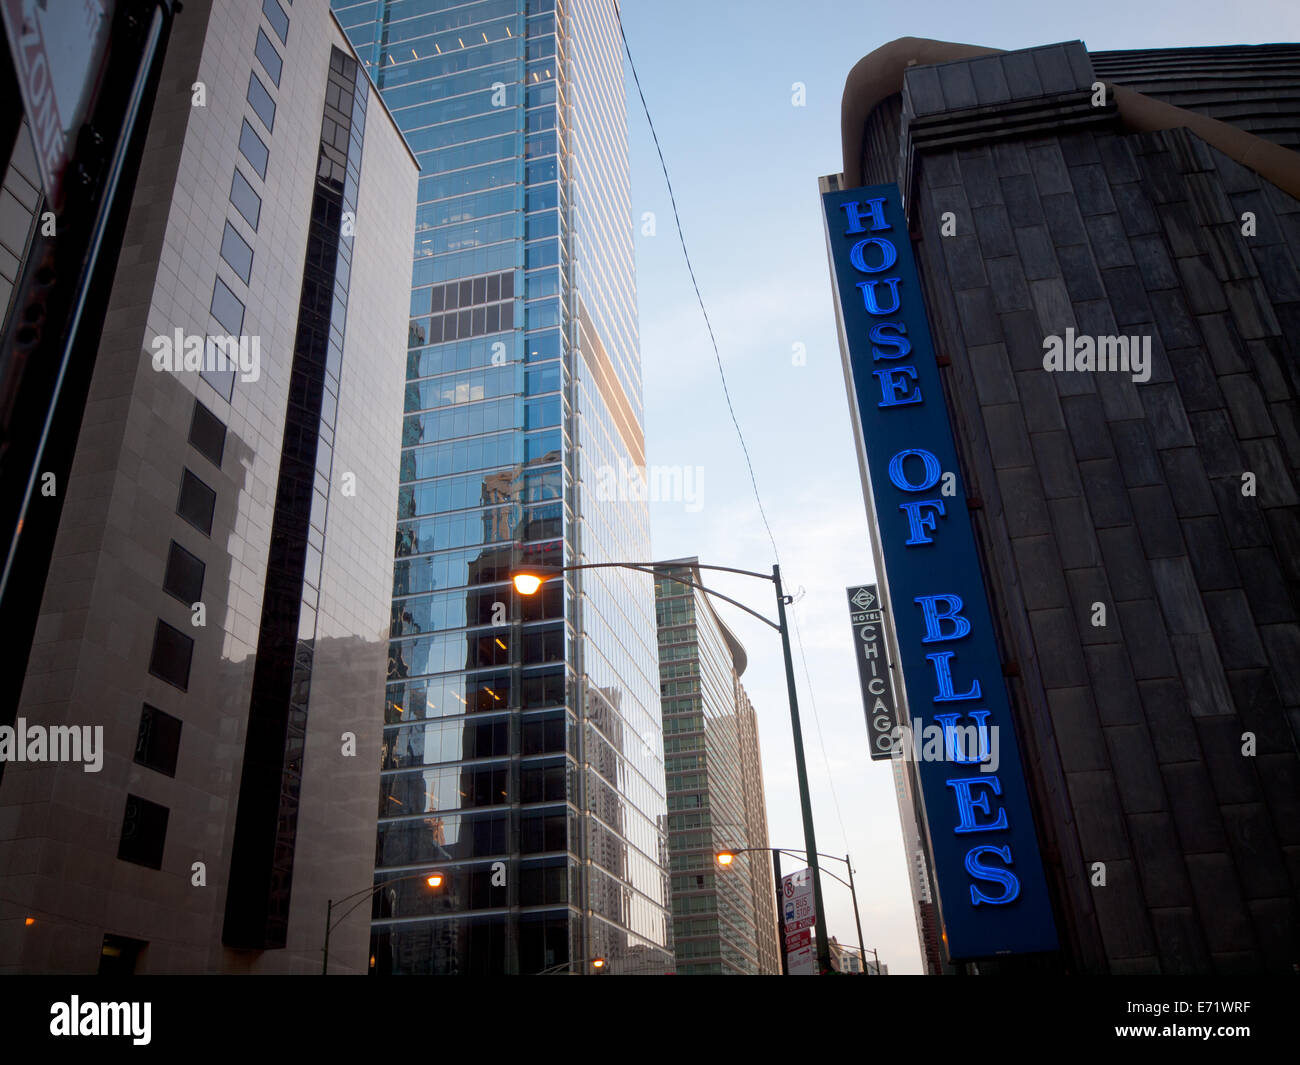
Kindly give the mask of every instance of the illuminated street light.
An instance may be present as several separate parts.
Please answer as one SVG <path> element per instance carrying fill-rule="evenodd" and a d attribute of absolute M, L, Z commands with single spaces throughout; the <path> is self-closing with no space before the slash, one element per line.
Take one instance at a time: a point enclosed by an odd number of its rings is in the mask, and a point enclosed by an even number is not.
<path fill-rule="evenodd" d="M 778 632 L 781 638 L 791 718 L 796 773 L 816 918 L 814 925 L 818 971 L 824 973 L 832 970 L 821 884 L 821 875 L 811 805 L 786 612 L 786 607 L 794 598 L 786 594 L 781 578 L 779 566 L 774 564 L 771 575 L 738 568 L 695 563 L 694 569 L 727 572 L 769 581 L 774 587 L 777 603 L 778 620 L 774 621 L 739 601 L 677 574 L 665 571 L 665 562 L 599 562 L 543 567 L 547 578 L 574 571 L 617 568 L 646 573 L 657 579 L 666 579 L 697 589 L 704 594 L 731 604 Z M 516 571 L 512 577 L 515 588 L 521 595 L 533 595 L 541 585 L 543 577 L 526 571 Z M 730 863 L 719 858 L 719 863 L 725 867 Z"/>
<path fill-rule="evenodd" d="M 416 879 L 424 879 L 427 886 L 431 889 L 437 889 L 441 887 L 445 879 L 442 873 L 415 873 L 376 884 L 353 893 L 339 900 L 327 900 L 327 917 L 323 949 L 322 975 L 328 974 L 328 957 L 330 932 L 364 902 L 372 898 L 378 891 L 393 884 Z M 354 899 L 360 900 L 336 921 L 332 920 L 333 908 Z M 373 955 L 370 959 L 370 967 L 374 966 Z"/>
<path fill-rule="evenodd" d="M 725 851 L 717 854 L 716 859 L 719 865 L 726 867 L 733 863 L 735 856 L 732 852 Z"/>
<path fill-rule="evenodd" d="M 535 594 L 541 585 L 542 581 L 541 577 L 530 573 L 518 573 L 513 577 L 513 582 L 517 591 L 523 595 L 531 595 Z"/>

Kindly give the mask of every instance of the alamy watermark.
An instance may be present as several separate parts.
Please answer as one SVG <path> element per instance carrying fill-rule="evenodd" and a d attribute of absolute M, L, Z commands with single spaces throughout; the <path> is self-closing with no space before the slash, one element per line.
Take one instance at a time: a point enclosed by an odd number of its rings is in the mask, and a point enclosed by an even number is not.
<path fill-rule="evenodd" d="M 903 724 L 895 726 L 891 733 L 893 741 L 891 756 L 896 759 L 919 762 L 948 762 L 958 765 L 978 765 L 981 773 L 995 773 L 1000 765 L 999 726 L 987 724 L 989 710 L 974 710 L 962 715 L 956 713 L 935 715 L 937 722 L 925 726 L 921 718 L 914 718 L 911 725 Z M 960 716 L 972 717 L 976 724 L 960 725 L 956 722 Z"/>
<path fill-rule="evenodd" d="M 1044 338 L 1043 369 L 1052 372 L 1073 371 L 1118 372 L 1131 373 L 1133 381 L 1144 384 L 1151 376 L 1151 336 L 1076 336 L 1074 328 L 1066 328 L 1064 337 L 1051 335 Z"/>
<path fill-rule="evenodd" d="M 160 334 L 154 337 L 150 345 L 154 370 L 161 372 L 238 372 L 242 382 L 256 382 L 260 376 L 260 336 L 230 336 L 187 334 L 179 327 L 170 334 Z"/>
<path fill-rule="evenodd" d="M 704 470 L 702 466 L 627 466 L 620 462 L 617 468 L 607 465 L 597 467 L 595 478 L 595 498 L 601 501 L 671 503 L 683 503 L 687 512 L 693 513 L 702 510 Z"/>
<path fill-rule="evenodd" d="M 151 1002 L 113 1002 L 81 1001 L 78 995 L 72 995 L 69 1001 L 56 1001 L 50 1006 L 50 1036 L 95 1036 L 130 1037 L 134 1045 L 148 1045 L 151 1041 Z"/>
<path fill-rule="evenodd" d="M 84 772 L 100 772 L 103 762 L 103 726 L 52 726 L 28 725 L 25 718 L 18 717 L 14 725 L 0 726 L 0 762 L 82 762 Z"/>

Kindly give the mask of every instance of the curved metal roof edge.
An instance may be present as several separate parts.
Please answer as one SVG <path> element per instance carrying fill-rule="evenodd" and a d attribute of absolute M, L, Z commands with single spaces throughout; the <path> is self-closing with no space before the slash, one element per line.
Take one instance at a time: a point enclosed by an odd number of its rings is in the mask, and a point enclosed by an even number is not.
<path fill-rule="evenodd" d="M 734 668 L 737 676 L 743 675 L 748 663 L 747 653 L 742 643 L 717 613 L 710 596 L 705 594 L 700 596 L 705 602 L 711 616 L 720 629 L 732 655 Z M 694 556 L 660 562 L 656 564 L 656 568 L 691 568 L 695 582 L 700 585 L 704 585 L 704 579 L 700 567 L 699 558 Z"/>
<path fill-rule="evenodd" d="M 855 63 L 846 80 L 841 109 L 841 130 L 845 187 L 862 185 L 861 158 L 865 121 L 884 99 L 902 91 L 904 74 L 908 66 L 925 65 L 1000 53 L 1006 50 L 908 36 L 889 42 Z M 1166 103 L 1130 89 L 1109 82 L 1122 121 L 1133 131 L 1148 132 L 1185 126 L 1208 143 L 1295 198 L 1300 200 L 1300 154 L 1219 120 Z"/>

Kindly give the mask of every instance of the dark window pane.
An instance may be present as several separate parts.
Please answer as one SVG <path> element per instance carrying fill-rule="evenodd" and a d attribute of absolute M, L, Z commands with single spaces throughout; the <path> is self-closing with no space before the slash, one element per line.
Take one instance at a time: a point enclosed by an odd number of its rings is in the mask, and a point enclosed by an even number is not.
<path fill-rule="evenodd" d="M 188 442 L 219 469 L 222 461 L 226 426 L 205 406 L 196 399 L 194 407 Z"/>
<path fill-rule="evenodd" d="M 142 712 L 134 759 L 136 763 L 173 777 L 175 773 L 182 725 L 181 720 L 145 703 Z"/>
<path fill-rule="evenodd" d="M 274 83 L 278 87 L 280 82 L 282 67 L 282 60 L 272 43 L 259 27 L 255 48 L 255 54 Z"/>
<path fill-rule="evenodd" d="M 230 197 L 231 202 L 248 222 L 255 232 L 257 229 L 260 216 L 261 199 L 236 167 L 233 175 Z"/>
<path fill-rule="evenodd" d="M 156 629 L 149 670 L 151 674 L 185 691 L 188 685 L 194 641 L 179 630 L 159 619 Z"/>
<path fill-rule="evenodd" d="M 225 330 L 229 336 L 238 336 L 242 331 L 244 305 L 218 276 L 215 280 L 211 308 L 212 315 Z"/>
<path fill-rule="evenodd" d="M 248 244 L 229 222 L 226 222 L 220 251 L 222 257 L 247 284 L 250 280 L 253 251 Z"/>
<path fill-rule="evenodd" d="M 179 500 L 177 506 L 177 513 L 192 525 L 206 535 L 210 535 L 215 503 L 215 491 L 186 468 L 183 475 Z"/>
<path fill-rule="evenodd" d="M 205 564 L 197 557 L 172 540 L 170 545 L 169 554 L 164 577 L 164 590 L 189 606 L 201 600 L 205 568 Z"/>
<path fill-rule="evenodd" d="M 277 0 L 263 0 L 263 11 L 272 27 L 281 41 L 287 43 L 287 36 L 289 24 L 289 18 Z"/>
<path fill-rule="evenodd" d="M 168 808 L 133 795 L 128 795 L 124 815 L 118 853 L 118 858 L 155 869 L 161 869 L 169 812 Z"/>
<path fill-rule="evenodd" d="M 273 98 L 254 72 L 250 72 L 250 79 L 246 98 L 263 124 L 269 132 L 273 131 L 276 106 Z"/>
<path fill-rule="evenodd" d="M 104 935 L 102 944 L 98 975 L 129 975 L 134 974 L 141 953 L 147 945 L 146 941 L 110 934 Z"/>
<path fill-rule="evenodd" d="M 239 145 L 240 151 L 250 163 L 261 178 L 265 179 L 269 155 L 267 147 L 245 118 L 242 123 Z"/>
<path fill-rule="evenodd" d="M 473 280 L 472 297 L 473 304 L 480 304 L 486 301 L 487 283 L 487 278 L 480 277 Z"/>

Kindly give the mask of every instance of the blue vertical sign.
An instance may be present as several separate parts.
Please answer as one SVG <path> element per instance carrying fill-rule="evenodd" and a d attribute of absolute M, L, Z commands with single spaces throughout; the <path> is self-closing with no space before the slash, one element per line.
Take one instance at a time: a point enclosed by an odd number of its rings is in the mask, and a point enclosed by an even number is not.
<path fill-rule="evenodd" d="M 829 245 L 885 568 L 905 688 L 918 735 L 903 738 L 917 764 L 949 954 L 954 959 L 1054 950 L 1058 945 L 1011 714 L 945 402 L 898 188 L 890 184 L 823 194 Z"/>

